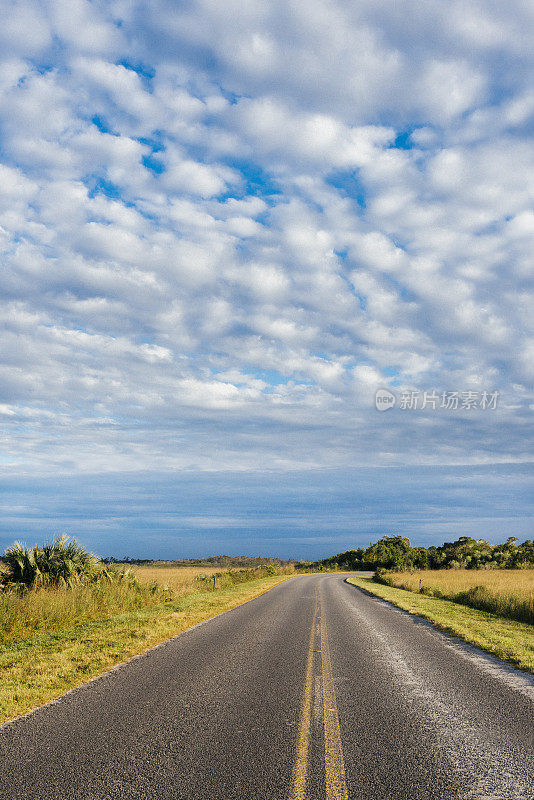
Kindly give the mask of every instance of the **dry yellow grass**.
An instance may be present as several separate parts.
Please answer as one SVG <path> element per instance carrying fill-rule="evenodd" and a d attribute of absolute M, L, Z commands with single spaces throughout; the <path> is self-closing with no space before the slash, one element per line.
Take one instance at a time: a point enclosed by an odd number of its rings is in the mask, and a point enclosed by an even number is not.
<path fill-rule="evenodd" d="M 21 591 L 10 587 L 0 590 L 0 645 L 10 642 L 20 641 L 39 633 L 50 633 L 110 617 L 114 615 L 135 610 L 160 603 L 172 598 L 173 594 L 155 586 L 143 585 L 127 576 L 123 580 L 119 576 L 112 580 L 101 580 L 95 583 L 85 584 L 81 583 L 72 587 L 62 586 L 43 586 Z"/>
<path fill-rule="evenodd" d="M 248 582 L 270 576 L 269 567 L 257 567 L 253 569 L 234 569 L 211 567 L 185 567 L 155 564 L 134 566 L 121 575 L 121 569 L 112 570 L 109 578 L 103 576 L 96 582 L 80 583 L 72 587 L 62 586 L 41 586 L 21 591 L 14 587 L 0 588 L 0 645 L 24 640 L 38 633 L 55 633 L 62 630 L 110 618 L 116 615 L 175 600 L 193 594 L 223 589 L 244 581 Z M 277 568 L 276 572 L 291 573 L 291 568 Z"/>
<path fill-rule="evenodd" d="M 412 573 L 406 572 L 402 573 L 390 572 L 385 575 L 386 582 L 391 586 L 410 591 L 438 597 L 522 622 L 534 624 L 534 569 L 521 570 L 429 570 Z"/>
<path fill-rule="evenodd" d="M 388 577 L 393 580 L 394 585 L 414 591 L 419 591 L 419 580 L 422 586 L 440 589 L 445 594 L 449 595 L 465 591 L 476 586 L 483 586 L 495 593 L 506 595 L 514 593 L 527 600 L 534 589 L 534 569 L 522 570 L 424 570 L 413 573 L 406 572 L 388 573 Z"/>
<path fill-rule="evenodd" d="M 195 585 L 195 579 L 203 575 L 210 577 L 217 573 L 228 572 L 227 568 L 221 567 L 202 566 L 184 567 L 178 566 L 156 565 L 134 565 L 130 567 L 140 582 L 144 584 L 148 584 L 155 582 L 162 586 L 166 586 L 173 590 L 173 593 L 180 595 L 189 592 Z"/>

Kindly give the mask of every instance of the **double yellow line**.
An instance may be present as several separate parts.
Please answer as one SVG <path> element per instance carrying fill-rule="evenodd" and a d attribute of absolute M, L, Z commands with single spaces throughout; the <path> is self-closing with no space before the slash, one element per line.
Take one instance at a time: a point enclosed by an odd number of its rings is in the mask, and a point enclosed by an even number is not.
<path fill-rule="evenodd" d="M 297 749 L 289 800 L 306 800 L 309 765 L 309 755 L 312 730 L 312 718 L 314 695 L 314 659 L 316 635 L 320 638 L 322 688 L 324 730 L 325 794 L 326 800 L 348 800 L 338 714 L 334 686 L 324 610 L 321 596 L 316 588 L 314 613 L 310 636 L 304 692 L 297 738 Z"/>

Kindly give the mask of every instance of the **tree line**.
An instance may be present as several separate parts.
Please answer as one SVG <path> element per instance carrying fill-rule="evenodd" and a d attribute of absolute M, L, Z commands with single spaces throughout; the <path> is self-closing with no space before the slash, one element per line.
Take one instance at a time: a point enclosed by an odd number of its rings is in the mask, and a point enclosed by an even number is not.
<path fill-rule="evenodd" d="M 385 536 L 365 549 L 361 548 L 346 551 L 325 559 L 313 562 L 300 561 L 296 569 L 308 569 L 375 570 L 382 568 L 402 571 L 416 569 L 480 569 L 484 568 L 511 569 L 534 568 L 534 541 L 528 540 L 519 545 L 517 537 L 509 537 L 504 544 L 491 544 L 484 540 L 463 536 L 453 542 L 446 542 L 439 546 L 422 547 L 418 546 L 412 547 L 410 539 L 400 536 Z"/>
<path fill-rule="evenodd" d="M 292 566 L 297 562 L 294 560 L 286 560 L 278 558 L 255 556 L 237 556 L 219 555 L 202 558 L 190 558 L 167 560 L 169 559 L 146 559 L 126 556 L 122 558 L 111 557 L 105 557 L 101 559 L 104 564 L 122 564 L 138 566 L 147 565 L 162 565 L 172 567 L 209 567 L 218 566 L 226 568 L 253 568 L 267 565 L 280 566 Z"/>

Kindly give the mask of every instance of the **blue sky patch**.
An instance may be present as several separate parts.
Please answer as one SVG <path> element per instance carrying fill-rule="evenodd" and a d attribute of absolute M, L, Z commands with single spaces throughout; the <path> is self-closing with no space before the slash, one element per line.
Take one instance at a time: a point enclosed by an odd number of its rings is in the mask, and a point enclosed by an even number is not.
<path fill-rule="evenodd" d="M 339 172 L 330 173 L 326 179 L 326 183 L 339 190 L 347 196 L 354 200 L 361 209 L 365 210 L 366 206 L 365 191 L 356 171 L 337 171 Z"/>

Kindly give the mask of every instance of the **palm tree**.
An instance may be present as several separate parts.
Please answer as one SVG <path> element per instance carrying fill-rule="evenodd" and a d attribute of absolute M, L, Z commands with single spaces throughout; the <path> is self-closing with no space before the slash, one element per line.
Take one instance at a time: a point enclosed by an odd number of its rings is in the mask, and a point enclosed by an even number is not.
<path fill-rule="evenodd" d="M 64 585 L 71 586 L 78 581 L 93 577 L 98 573 L 100 566 L 99 560 L 74 540 L 62 535 L 62 538 L 54 538 L 52 542 L 29 549 L 22 543 L 16 542 L 6 550 L 3 557 L 5 568 L 2 578 L 3 584 L 15 584 L 28 586 L 45 585 Z"/>

